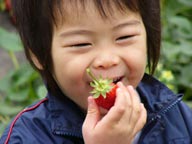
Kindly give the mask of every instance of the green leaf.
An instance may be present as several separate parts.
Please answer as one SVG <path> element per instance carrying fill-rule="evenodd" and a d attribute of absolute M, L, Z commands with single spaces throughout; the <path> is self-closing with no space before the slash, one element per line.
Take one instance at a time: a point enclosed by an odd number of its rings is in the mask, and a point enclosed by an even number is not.
<path fill-rule="evenodd" d="M 167 41 L 163 41 L 162 44 L 162 49 L 163 47 L 162 51 L 164 56 L 165 56 L 170 60 L 174 60 L 175 61 L 177 55 L 180 51 L 181 50 L 177 47 L 179 46 L 171 42 Z"/>
<path fill-rule="evenodd" d="M 176 0 L 164 0 L 162 7 L 162 14 L 164 18 L 166 17 L 170 17 L 176 15 L 180 10 L 181 9 L 185 6 L 181 3 L 180 3 Z"/>
<path fill-rule="evenodd" d="M 21 86 L 30 82 L 30 78 L 33 72 L 32 69 L 28 68 L 29 69 L 22 67 L 24 68 L 19 69 L 15 74 L 13 78 L 13 80 L 15 84 L 15 86 Z"/>
<path fill-rule="evenodd" d="M 8 51 L 14 51 L 12 52 L 21 51 L 22 49 L 22 45 L 21 41 L 19 37 L 16 33 L 12 32 L 8 32 L 8 31 L 0 27 L 0 46 L 4 49 Z"/>
<path fill-rule="evenodd" d="M 5 10 L 5 4 L 3 0 L 0 0 L 0 12 Z"/>
<path fill-rule="evenodd" d="M 9 71 L 11 72 L 7 72 L 9 73 L 1 79 L 0 82 L 0 91 L 5 92 L 9 90 L 12 86 L 11 78 L 14 72 L 13 71 Z"/>
<path fill-rule="evenodd" d="M 1 115 L 12 116 L 16 115 L 17 113 L 23 109 L 23 107 L 19 106 L 11 105 L 7 105 L 9 104 L 3 103 L 1 101 L 0 106 L 0 113 Z"/>
<path fill-rule="evenodd" d="M 30 65 L 26 64 L 22 64 L 19 69 L 14 71 L 13 76 L 12 74 L 11 79 L 12 87 L 20 87 L 24 86 L 24 87 L 31 83 L 31 82 L 37 78 L 38 78 L 38 76 L 37 72 L 36 72 L 32 69 Z"/>
<path fill-rule="evenodd" d="M 190 64 L 188 65 L 183 67 L 181 73 L 181 74 L 179 78 L 180 84 L 184 84 L 182 85 L 192 88 L 192 73 L 191 72 L 192 68 L 192 64 Z"/>
<path fill-rule="evenodd" d="M 180 3 L 185 5 L 187 7 L 192 7 L 192 1 L 190 0 L 178 0 L 179 3 L 180 1 Z"/>
<path fill-rule="evenodd" d="M 180 43 L 179 48 L 180 46 L 180 52 L 182 52 L 177 54 L 184 54 L 182 55 L 186 56 L 190 58 L 191 57 L 192 59 L 192 41 L 181 40 Z"/>
<path fill-rule="evenodd" d="M 14 91 L 9 91 L 7 96 L 9 99 L 10 100 L 14 102 L 23 102 L 28 100 L 29 94 L 29 88 L 28 87 L 24 89 L 19 89 L 21 90 L 17 91 L 12 90 Z"/>
<path fill-rule="evenodd" d="M 191 24 L 191 22 L 186 18 L 182 16 L 173 16 L 175 17 L 170 17 L 169 22 L 173 25 L 177 26 L 177 28 L 178 28 L 185 31 L 186 32 L 190 32 L 192 27 Z"/>
<path fill-rule="evenodd" d="M 2 116 L 0 113 L 0 135 L 1 135 L 10 121 L 10 116 Z"/>
<path fill-rule="evenodd" d="M 45 97 L 47 93 L 47 90 L 44 85 L 40 85 L 37 90 L 37 94 L 39 98 L 40 99 L 46 98 Z"/>
<path fill-rule="evenodd" d="M 192 110 L 192 101 L 185 101 L 185 102 Z"/>

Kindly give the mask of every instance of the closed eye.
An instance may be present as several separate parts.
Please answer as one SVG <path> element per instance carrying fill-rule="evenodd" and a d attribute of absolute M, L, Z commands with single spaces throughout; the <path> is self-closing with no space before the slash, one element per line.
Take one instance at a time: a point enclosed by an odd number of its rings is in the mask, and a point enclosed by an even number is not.
<path fill-rule="evenodd" d="M 88 47 L 92 45 L 89 43 L 80 43 L 78 44 L 71 45 L 71 47 L 80 47 L 78 48 L 84 47 Z"/>
<path fill-rule="evenodd" d="M 135 36 L 133 35 L 128 35 L 126 36 L 122 36 L 118 38 L 117 37 L 117 41 L 126 40 L 131 38 Z"/>

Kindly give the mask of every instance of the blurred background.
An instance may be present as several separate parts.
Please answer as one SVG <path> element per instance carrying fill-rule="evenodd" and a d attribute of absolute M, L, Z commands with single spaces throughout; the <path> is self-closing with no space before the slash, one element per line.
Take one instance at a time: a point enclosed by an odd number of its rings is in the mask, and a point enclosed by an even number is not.
<path fill-rule="evenodd" d="M 46 90 L 42 83 L 40 76 L 32 69 L 26 60 L 23 50 L 21 42 L 15 27 L 15 20 L 11 10 L 10 0 L 0 0 L 0 136 L 3 131 L 5 127 L 12 118 L 20 111 L 33 102 L 38 100 L 42 98 L 46 95 Z M 161 7 L 162 11 L 161 15 L 162 23 L 162 45 L 161 58 L 155 76 L 167 85 L 171 89 L 176 93 L 184 93 L 184 101 L 192 108 L 192 0 L 161 0 Z"/>

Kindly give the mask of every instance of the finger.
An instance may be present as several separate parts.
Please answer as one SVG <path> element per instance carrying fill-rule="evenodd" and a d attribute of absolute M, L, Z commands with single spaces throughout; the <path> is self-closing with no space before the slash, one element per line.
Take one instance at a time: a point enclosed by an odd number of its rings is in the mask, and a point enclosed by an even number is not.
<path fill-rule="evenodd" d="M 124 113 L 124 111 L 125 107 L 124 109 L 125 98 L 124 93 L 123 93 L 121 88 L 117 88 L 116 93 L 116 98 L 114 106 L 111 108 L 106 116 L 106 117 L 103 118 L 104 121 L 106 118 L 107 122 L 106 120 L 107 123 L 112 123 L 114 124 L 118 122 L 122 117 Z"/>
<path fill-rule="evenodd" d="M 123 84 L 124 83 L 119 82 L 118 85 L 118 87 L 120 87 L 124 93 L 125 97 L 126 102 L 125 100 L 127 107 L 128 105 L 128 107 L 132 105 L 131 103 L 132 103 L 129 91 L 127 89 Z"/>
<path fill-rule="evenodd" d="M 146 124 L 147 118 L 147 112 L 143 104 L 141 103 L 140 102 L 141 112 L 141 113 L 139 118 L 135 126 L 134 131 L 135 134 L 141 130 L 144 126 Z"/>
<path fill-rule="evenodd" d="M 127 88 L 130 94 L 130 96 L 132 103 L 132 111 L 131 115 L 130 119 L 131 117 L 130 121 L 133 125 L 133 127 L 136 123 L 139 117 L 141 112 L 140 101 L 139 96 L 135 89 L 131 86 L 128 86 Z"/>
<path fill-rule="evenodd" d="M 127 101 L 129 103 L 131 103 L 130 96 L 126 89 L 126 88 L 121 82 L 117 83 L 118 87 L 118 89 L 116 94 L 117 96 L 116 95 L 116 100 L 115 104 L 118 106 L 127 105 Z"/>
<path fill-rule="evenodd" d="M 89 96 L 88 99 L 88 105 L 87 114 L 83 125 L 83 129 L 87 130 L 88 129 L 90 130 L 95 128 L 95 127 L 97 123 L 100 119 L 100 114 L 99 109 L 93 97 L 91 96 Z"/>
<path fill-rule="evenodd" d="M 128 121 L 131 114 L 131 110 L 128 105 L 131 105 L 130 96 L 128 92 L 126 87 L 120 82 L 116 85 L 118 85 L 118 87 L 116 91 L 116 100 L 114 105 L 110 110 L 108 113 L 107 117 L 106 118 L 115 124 L 116 123 L 124 121 L 127 123 L 130 121 Z"/>

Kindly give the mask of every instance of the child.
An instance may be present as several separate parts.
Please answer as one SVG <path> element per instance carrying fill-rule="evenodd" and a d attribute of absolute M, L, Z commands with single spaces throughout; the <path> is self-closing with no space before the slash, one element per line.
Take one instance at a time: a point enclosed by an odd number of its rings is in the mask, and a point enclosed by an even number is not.
<path fill-rule="evenodd" d="M 51 0 L 13 0 L 12 3 L 15 16 L 17 21 L 17 25 L 24 45 L 26 56 L 36 70 L 38 70 L 46 84 L 48 91 L 47 97 L 23 110 L 16 117 L 7 128 L 1 138 L 0 143 L 17 143 L 38 144 L 42 143 L 53 144 L 63 143 L 68 144 L 129 144 L 133 143 L 144 144 L 169 144 L 167 143 L 179 144 L 183 143 L 188 144 L 192 144 L 192 111 L 181 100 L 182 95 L 176 95 L 171 91 L 167 87 L 151 76 L 156 68 L 160 53 L 160 39 L 161 35 L 160 22 L 160 5 L 158 0 L 137 0 Z M 86 71 L 88 67 L 96 77 L 111 78 L 118 86 L 116 93 L 116 98 L 114 106 L 109 110 L 99 107 L 92 96 L 89 96 L 92 89 L 90 83 L 92 80 Z M 151 75 L 145 74 L 145 69 L 147 65 Z"/>

